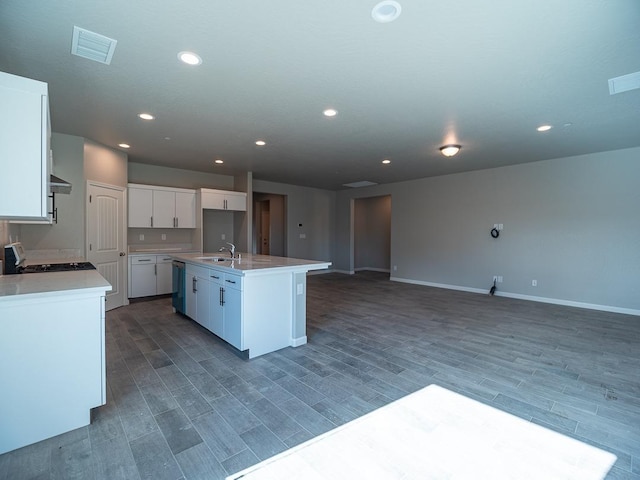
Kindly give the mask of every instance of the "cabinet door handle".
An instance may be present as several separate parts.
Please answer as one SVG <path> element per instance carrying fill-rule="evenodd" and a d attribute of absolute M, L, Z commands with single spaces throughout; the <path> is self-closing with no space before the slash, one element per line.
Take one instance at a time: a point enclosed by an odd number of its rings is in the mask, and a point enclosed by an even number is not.
<path fill-rule="evenodd" d="M 150 217 L 150 226 L 153 227 L 153 217 Z"/>
<path fill-rule="evenodd" d="M 177 217 L 174 219 L 175 223 L 175 227 L 178 228 L 179 224 L 179 218 Z"/>
<path fill-rule="evenodd" d="M 192 280 L 192 290 L 195 294 L 197 291 L 197 279 L 195 276 Z"/>
<path fill-rule="evenodd" d="M 154 265 L 154 275 L 158 276 L 157 275 L 157 265 L 158 264 Z"/>
<path fill-rule="evenodd" d="M 217 279 L 221 278 L 219 276 L 211 275 L 211 278 Z"/>
<path fill-rule="evenodd" d="M 147 262 L 151 261 L 151 259 L 139 259 L 138 262 Z"/>
<path fill-rule="evenodd" d="M 230 280 L 227 279 L 226 282 L 234 284 L 236 283 L 236 281 Z"/>
<path fill-rule="evenodd" d="M 223 306 L 224 306 L 224 290 L 221 286 L 220 288 L 220 305 Z"/>

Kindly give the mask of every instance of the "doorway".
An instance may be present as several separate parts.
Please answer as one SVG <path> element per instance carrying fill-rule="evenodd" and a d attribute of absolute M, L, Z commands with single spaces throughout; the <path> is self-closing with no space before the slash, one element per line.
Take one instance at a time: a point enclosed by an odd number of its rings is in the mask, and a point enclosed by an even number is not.
<path fill-rule="evenodd" d="M 253 216 L 253 253 L 286 257 L 286 195 L 259 193 L 253 192 L 253 199 L 254 203 Z"/>
<path fill-rule="evenodd" d="M 352 254 L 354 270 L 356 272 L 364 270 L 384 272 L 390 272 L 391 222 L 391 195 L 355 199 L 352 212 L 353 218 L 352 224 L 353 232 L 353 249 Z"/>

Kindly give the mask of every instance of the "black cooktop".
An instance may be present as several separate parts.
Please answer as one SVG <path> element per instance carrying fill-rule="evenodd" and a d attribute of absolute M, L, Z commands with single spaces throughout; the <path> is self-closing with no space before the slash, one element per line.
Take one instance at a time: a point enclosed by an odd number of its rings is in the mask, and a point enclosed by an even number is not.
<path fill-rule="evenodd" d="M 58 263 L 52 264 L 30 265 L 21 270 L 21 273 L 32 273 L 55 272 L 71 271 L 90 270 L 95 270 L 95 266 L 89 262 L 72 262 L 70 263 Z"/>

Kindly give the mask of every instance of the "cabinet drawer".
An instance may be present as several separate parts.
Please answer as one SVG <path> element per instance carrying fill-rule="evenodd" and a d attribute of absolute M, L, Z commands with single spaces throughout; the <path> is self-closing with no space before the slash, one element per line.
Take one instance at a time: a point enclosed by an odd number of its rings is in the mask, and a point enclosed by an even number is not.
<path fill-rule="evenodd" d="M 130 261 L 132 265 L 143 264 L 155 264 L 156 262 L 156 256 L 130 256 Z"/>
<path fill-rule="evenodd" d="M 156 263 L 160 264 L 165 263 L 170 263 L 172 262 L 172 258 L 169 256 L 163 255 L 160 255 L 156 256 Z"/>
<path fill-rule="evenodd" d="M 225 274 L 224 279 L 224 288 L 230 288 L 236 290 L 242 290 L 243 283 L 242 280 L 242 276 L 238 275 L 229 274 Z"/>
<path fill-rule="evenodd" d="M 209 278 L 211 270 L 207 267 L 194 265 L 187 263 L 186 266 L 186 272 L 195 276 L 202 278 Z"/>

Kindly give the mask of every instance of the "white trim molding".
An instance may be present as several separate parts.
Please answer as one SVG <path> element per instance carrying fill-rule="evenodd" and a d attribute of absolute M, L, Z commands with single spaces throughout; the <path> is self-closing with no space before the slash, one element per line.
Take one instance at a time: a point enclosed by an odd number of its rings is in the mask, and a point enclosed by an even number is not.
<path fill-rule="evenodd" d="M 589 303 L 535 296 L 506 292 L 496 291 L 495 296 L 545 303 L 601 311 L 631 315 L 636 316 L 640 316 L 640 310 L 606 305 L 593 304 Z M 448 289 L 473 293 L 488 294 L 488 290 L 454 285 L 443 284 L 409 279 L 394 277 L 390 277 L 391 281 Z"/>

